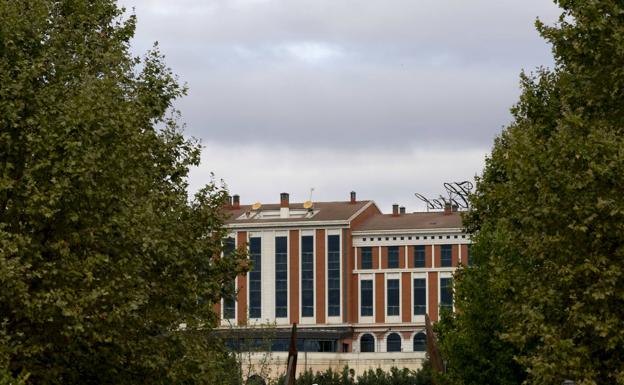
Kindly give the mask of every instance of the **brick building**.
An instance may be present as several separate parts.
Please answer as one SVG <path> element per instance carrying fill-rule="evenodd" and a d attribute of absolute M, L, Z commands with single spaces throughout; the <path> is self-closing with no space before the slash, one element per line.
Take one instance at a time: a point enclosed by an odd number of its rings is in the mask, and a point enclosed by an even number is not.
<path fill-rule="evenodd" d="M 415 352 L 422 358 L 425 350 L 424 317 L 427 312 L 432 321 L 436 321 L 442 308 L 452 309 L 452 274 L 458 265 L 469 261 L 469 236 L 462 231 L 461 214 L 447 207 L 446 211 L 410 213 L 394 204 L 392 214 L 383 214 L 373 201 L 359 201 L 353 191 L 349 200 L 336 202 L 290 203 L 288 193 L 281 193 L 279 204 L 241 205 L 238 196 L 234 196 L 228 209 L 229 247 L 246 247 L 254 269 L 236 279 L 237 295 L 235 299 L 224 299 L 217 309 L 221 315 L 223 329 L 237 331 L 236 338 L 254 339 L 258 324 L 274 324 L 270 350 L 276 352 L 287 351 L 290 325 L 298 323 L 300 351 L 312 353 L 333 353 L 335 357 L 347 355 L 370 361 L 369 352 L 396 354 Z"/>

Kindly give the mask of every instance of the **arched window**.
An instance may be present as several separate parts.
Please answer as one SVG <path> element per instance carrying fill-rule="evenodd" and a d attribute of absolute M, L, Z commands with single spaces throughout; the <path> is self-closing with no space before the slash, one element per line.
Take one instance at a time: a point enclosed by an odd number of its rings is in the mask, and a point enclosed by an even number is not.
<path fill-rule="evenodd" d="M 391 334 L 387 336 L 387 352 L 400 352 L 401 350 L 401 337 L 396 333 L 391 333 Z"/>
<path fill-rule="evenodd" d="M 413 345 L 413 351 L 416 352 L 426 351 L 426 337 L 425 333 L 421 332 L 419 332 L 414 336 Z"/>
<path fill-rule="evenodd" d="M 364 334 L 360 339 L 360 351 L 363 352 L 374 352 L 375 350 L 375 342 L 374 337 L 370 334 Z"/>

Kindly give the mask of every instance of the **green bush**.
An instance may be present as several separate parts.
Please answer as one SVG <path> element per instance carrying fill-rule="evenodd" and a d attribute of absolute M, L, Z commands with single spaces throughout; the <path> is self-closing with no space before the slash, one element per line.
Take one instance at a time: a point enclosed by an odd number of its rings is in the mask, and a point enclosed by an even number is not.
<path fill-rule="evenodd" d="M 320 385 L 431 385 L 431 369 L 428 361 L 425 361 L 422 368 L 418 371 L 414 371 L 406 368 L 400 369 L 393 367 L 388 373 L 380 368 L 368 370 L 356 378 L 354 370 L 345 366 L 341 372 L 334 371 L 330 368 L 323 372 L 314 372 L 310 370 L 300 373 L 296 380 L 296 385 L 311 385 L 315 384 Z M 274 385 L 284 385 L 285 381 L 284 375 L 280 375 Z"/>

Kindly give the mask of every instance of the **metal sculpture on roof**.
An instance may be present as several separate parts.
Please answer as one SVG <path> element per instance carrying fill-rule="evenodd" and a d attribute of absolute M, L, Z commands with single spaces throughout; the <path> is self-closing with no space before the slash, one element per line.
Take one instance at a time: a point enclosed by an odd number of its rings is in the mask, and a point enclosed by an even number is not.
<path fill-rule="evenodd" d="M 473 183 L 469 181 L 463 181 L 459 182 L 445 182 L 443 185 L 449 197 L 445 197 L 441 195 L 437 198 L 428 198 L 419 193 L 415 193 L 415 196 L 426 204 L 427 210 L 443 210 L 446 206 L 450 205 L 451 207 L 463 210 L 468 210 L 470 207 L 469 195 L 474 187 Z"/>

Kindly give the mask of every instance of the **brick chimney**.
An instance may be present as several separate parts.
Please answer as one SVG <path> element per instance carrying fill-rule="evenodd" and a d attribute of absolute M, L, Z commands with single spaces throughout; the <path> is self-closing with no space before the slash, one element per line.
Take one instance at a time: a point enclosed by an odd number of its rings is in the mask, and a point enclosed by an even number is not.
<path fill-rule="evenodd" d="M 232 196 L 232 208 L 235 209 L 240 209 L 240 196 L 236 194 Z"/>
<path fill-rule="evenodd" d="M 351 191 L 350 194 L 350 202 L 351 204 L 355 204 L 357 202 L 356 197 L 356 193 L 355 191 Z"/>
<path fill-rule="evenodd" d="M 397 204 L 393 204 L 392 207 L 392 216 L 396 217 L 399 216 L 399 205 Z"/>
<path fill-rule="evenodd" d="M 406 213 L 406 208 L 403 206 L 402 205 L 399 209 L 400 216 L 401 215 L 407 214 Z"/>
<path fill-rule="evenodd" d="M 284 192 L 280 194 L 280 218 L 289 218 L 289 194 L 285 192 Z"/>
<path fill-rule="evenodd" d="M 452 211 L 452 207 L 451 203 L 446 202 L 444 206 L 444 215 L 451 215 Z"/>

